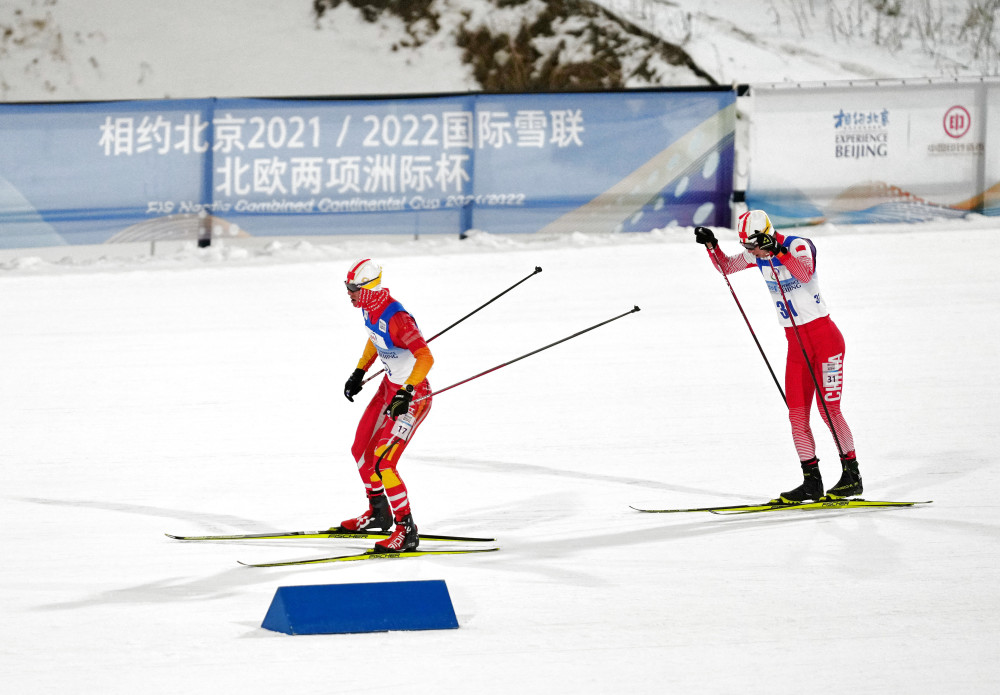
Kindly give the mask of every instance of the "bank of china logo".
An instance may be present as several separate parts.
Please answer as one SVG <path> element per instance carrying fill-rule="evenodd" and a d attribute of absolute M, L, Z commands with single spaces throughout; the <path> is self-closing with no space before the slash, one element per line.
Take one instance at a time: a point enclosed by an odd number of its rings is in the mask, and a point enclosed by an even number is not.
<path fill-rule="evenodd" d="M 948 109 L 945 114 L 943 120 L 943 129 L 948 136 L 954 139 L 958 139 L 964 136 L 969 130 L 971 126 L 971 117 L 967 109 L 962 106 L 957 105 Z"/>

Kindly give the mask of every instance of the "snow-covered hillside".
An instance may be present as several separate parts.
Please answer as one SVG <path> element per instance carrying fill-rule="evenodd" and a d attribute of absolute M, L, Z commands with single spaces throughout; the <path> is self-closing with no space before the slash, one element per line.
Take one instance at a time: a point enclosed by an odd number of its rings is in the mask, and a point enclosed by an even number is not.
<path fill-rule="evenodd" d="M 634 21 L 659 36 L 683 47 L 697 65 L 721 84 L 740 83 L 801 82 L 903 78 L 945 78 L 1000 74 L 1000 0 L 595 0 L 600 4 Z"/>
<path fill-rule="evenodd" d="M 592 59 L 595 32 L 619 32 L 610 41 L 620 46 L 615 66 L 627 86 L 680 85 L 888 78 L 947 77 L 998 73 L 1000 24 L 996 19 L 998 0 L 923 0 L 916 2 L 860 0 L 811 0 L 805 3 L 770 0 L 599 0 L 599 4 L 630 26 L 620 30 L 603 17 L 584 28 L 583 15 L 594 12 L 592 3 L 574 1 L 430 0 L 424 3 L 432 20 L 407 24 L 393 14 L 381 13 L 370 22 L 349 2 L 300 0 L 173 0 L 10 0 L 0 5 L 0 101 L 108 100 L 201 97 L 340 95 L 474 91 L 484 88 L 473 66 L 464 62 L 459 33 L 485 28 L 494 37 L 517 34 L 521 23 L 545 11 L 560 17 L 545 35 L 531 37 L 532 49 L 540 54 L 535 69 L 555 54 L 562 63 Z M 511 57 L 501 47 L 489 58 L 500 64 Z M 648 40 L 655 36 L 667 43 L 660 47 Z M 313 6 L 325 7 L 320 17 Z"/>

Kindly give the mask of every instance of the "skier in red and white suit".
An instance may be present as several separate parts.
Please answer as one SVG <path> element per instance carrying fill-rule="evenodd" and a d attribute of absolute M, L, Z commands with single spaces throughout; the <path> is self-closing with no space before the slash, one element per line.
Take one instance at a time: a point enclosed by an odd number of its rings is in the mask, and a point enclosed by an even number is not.
<path fill-rule="evenodd" d="M 756 267 L 761 271 L 777 310 L 779 322 L 785 329 L 788 344 L 785 377 L 785 389 L 793 439 L 801 464 L 804 480 L 801 486 L 779 495 L 783 502 L 798 502 L 823 497 L 823 485 L 815 452 L 815 442 L 809 422 L 816 383 L 820 384 L 824 406 L 819 408 L 821 416 L 839 443 L 842 473 L 840 480 L 825 494 L 832 498 L 859 495 L 863 490 L 852 433 L 841 411 L 845 346 L 842 334 L 831 318 L 819 288 L 816 273 L 816 249 L 811 240 L 802 237 L 781 235 L 774 230 L 766 213 L 761 210 L 750 210 L 739 217 L 737 229 L 744 252 L 730 256 L 722 252 L 713 233 L 705 227 L 695 228 L 696 239 L 710 250 L 713 264 L 721 273 L 728 274 Z M 808 362 L 803 354 L 803 346 L 808 356 Z"/>
<path fill-rule="evenodd" d="M 386 373 L 360 421 L 352 451 L 369 500 L 369 509 L 359 516 L 342 522 L 341 528 L 347 530 L 387 530 L 395 523 L 395 528 L 387 539 L 376 543 L 375 551 L 399 551 L 415 549 L 419 543 L 417 527 L 413 521 L 406 487 L 398 472 L 399 459 L 416 430 L 426 417 L 431 407 L 431 390 L 426 376 L 435 361 L 413 317 L 381 285 L 381 267 L 370 259 L 361 259 L 351 265 L 345 282 L 352 305 L 361 309 L 369 336 L 357 367 L 345 385 L 345 397 L 351 401 L 362 389 L 364 375 L 377 357 L 381 359 Z"/>

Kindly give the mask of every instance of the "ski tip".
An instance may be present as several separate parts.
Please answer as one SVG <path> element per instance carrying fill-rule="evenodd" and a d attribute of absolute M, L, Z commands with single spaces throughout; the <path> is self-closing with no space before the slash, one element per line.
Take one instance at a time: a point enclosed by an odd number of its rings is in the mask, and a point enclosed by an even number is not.
<path fill-rule="evenodd" d="M 306 564 L 308 563 L 290 562 L 260 563 L 253 563 L 245 562 L 241 560 L 237 560 L 237 563 L 242 566 L 252 568 L 266 568 L 287 566 L 290 565 Z"/>

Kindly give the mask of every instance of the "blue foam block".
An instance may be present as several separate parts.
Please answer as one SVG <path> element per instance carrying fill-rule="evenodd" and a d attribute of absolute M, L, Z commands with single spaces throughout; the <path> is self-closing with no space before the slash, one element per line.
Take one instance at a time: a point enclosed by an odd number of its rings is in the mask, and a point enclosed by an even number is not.
<path fill-rule="evenodd" d="M 278 587 L 262 625 L 266 629 L 293 635 L 372 632 L 399 630 L 455 629 L 459 627 L 446 584 L 443 580 L 339 584 Z"/>

